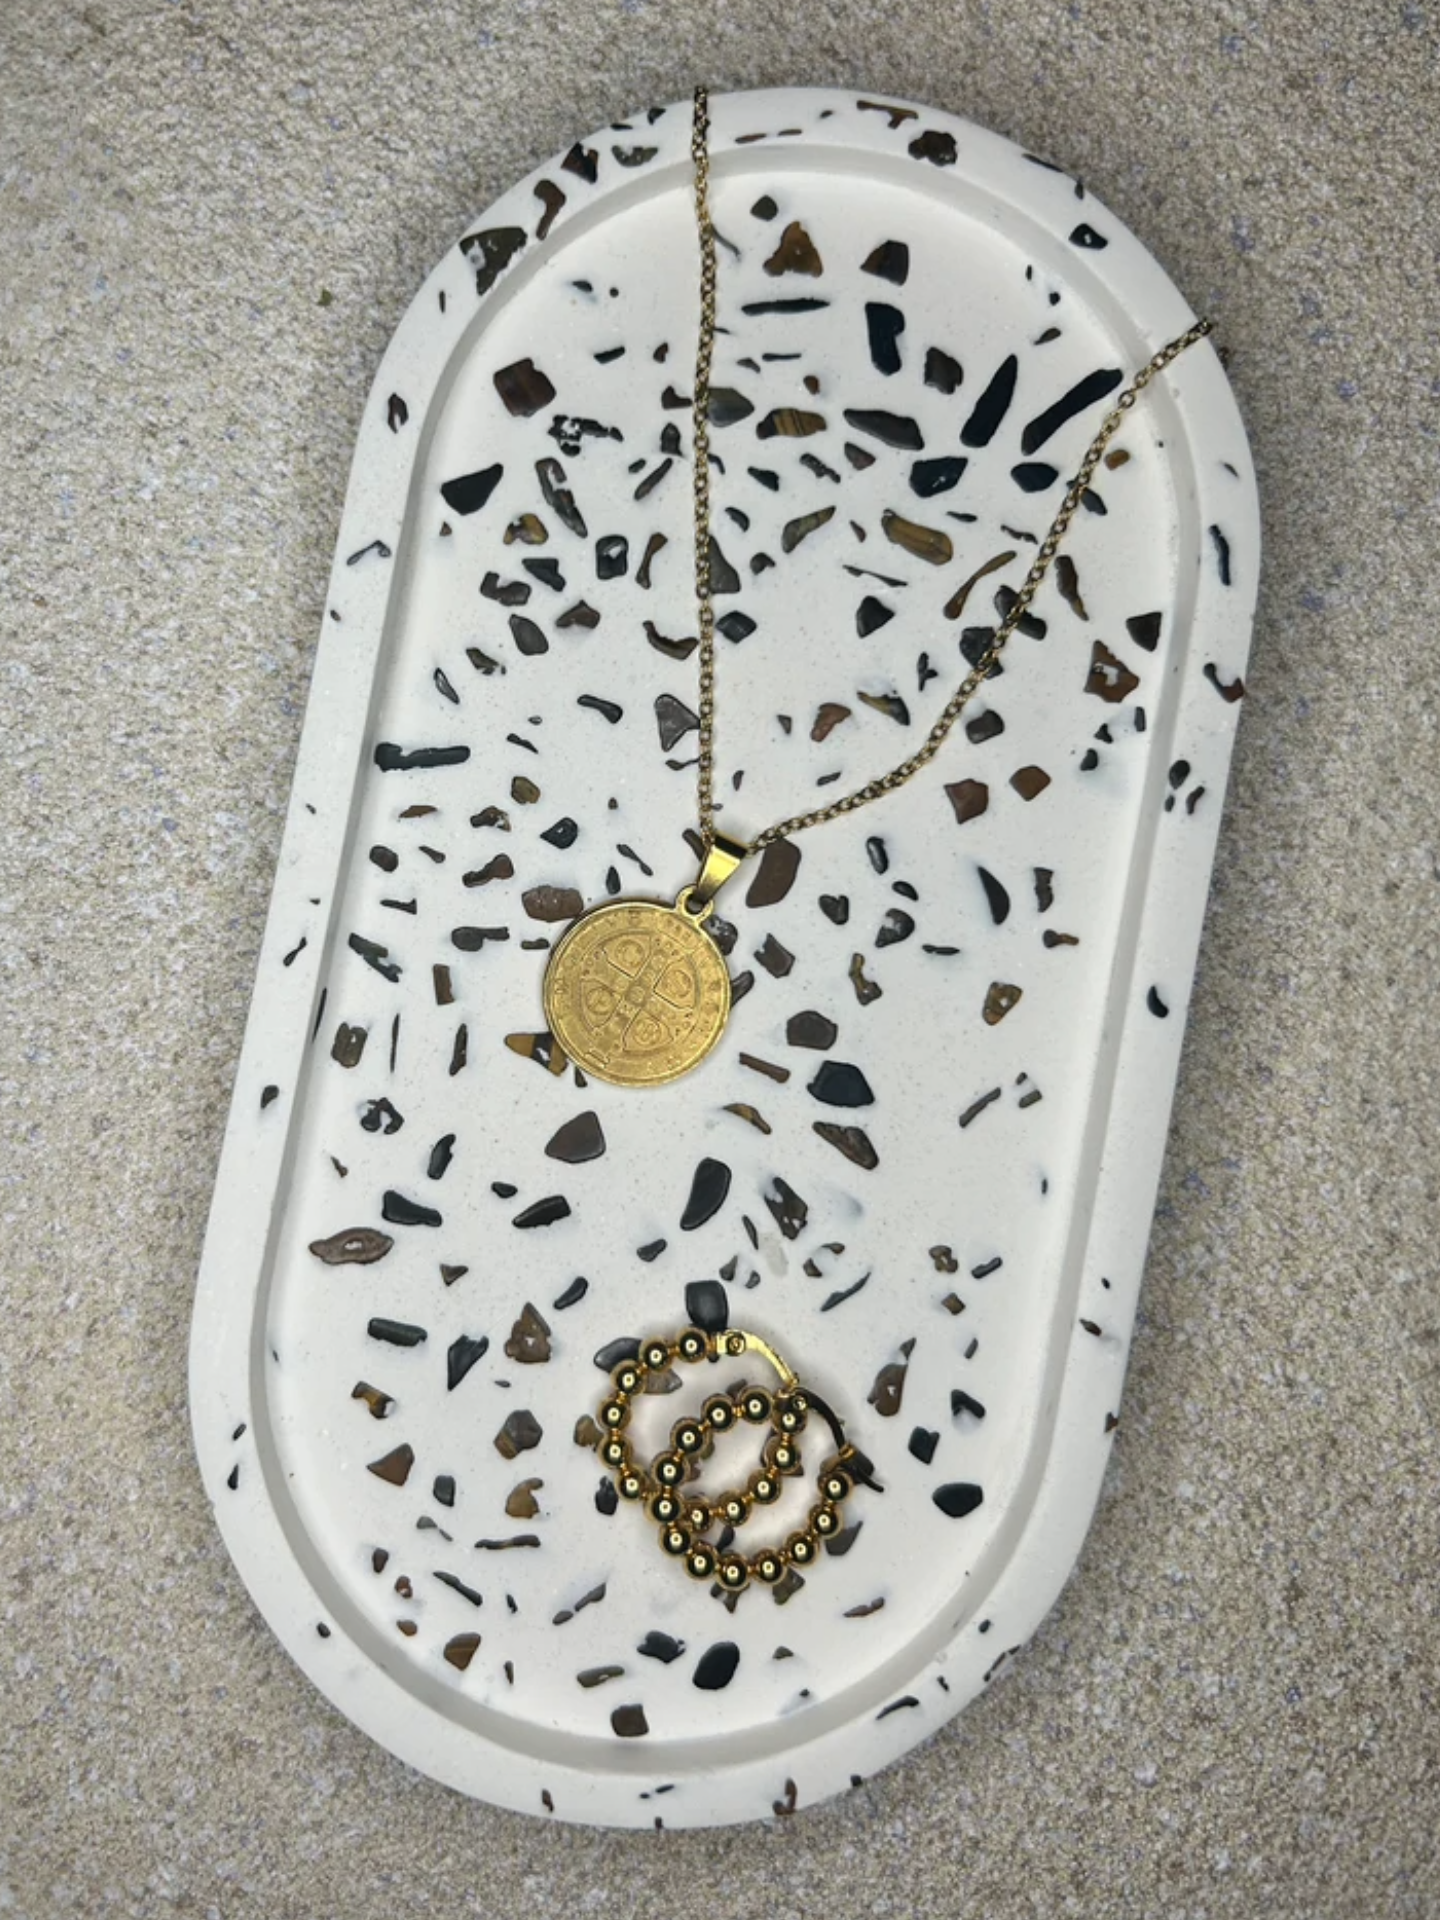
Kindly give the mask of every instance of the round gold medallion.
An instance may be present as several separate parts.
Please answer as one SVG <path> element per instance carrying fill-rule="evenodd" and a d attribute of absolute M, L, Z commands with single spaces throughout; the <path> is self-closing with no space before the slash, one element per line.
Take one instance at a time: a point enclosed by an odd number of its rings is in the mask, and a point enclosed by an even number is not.
<path fill-rule="evenodd" d="M 652 1086 L 670 1082 L 696 1067 L 718 1041 L 730 1012 L 731 988 L 726 963 L 699 917 L 656 901 L 619 900 L 588 911 L 564 935 L 546 967 L 543 998 L 547 1023 L 565 1055 L 586 1073 L 621 1086 Z"/>

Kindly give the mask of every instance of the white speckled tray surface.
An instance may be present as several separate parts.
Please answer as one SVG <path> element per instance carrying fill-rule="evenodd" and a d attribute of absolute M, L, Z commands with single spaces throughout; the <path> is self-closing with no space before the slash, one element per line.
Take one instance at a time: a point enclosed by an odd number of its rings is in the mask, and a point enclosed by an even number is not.
<path fill-rule="evenodd" d="M 423 286 L 386 354 L 362 425 L 197 1297 L 191 1384 L 198 1456 L 227 1544 L 261 1611 L 318 1687 L 395 1754 L 466 1792 L 546 1816 L 629 1825 L 738 1821 L 811 1804 L 906 1752 L 986 1685 L 1035 1628 L 1070 1571 L 1094 1506 L 1120 1395 L 1239 700 L 1258 565 L 1257 505 L 1244 433 L 1212 347 L 1187 351 L 1124 424 L 1032 612 L 936 762 L 896 795 L 752 861 L 721 896 L 716 924 L 737 1000 L 721 1045 L 693 1075 L 651 1092 L 586 1081 L 547 1044 L 539 993 L 546 954 L 579 908 L 621 892 L 670 899 L 694 874 L 696 677 L 689 448 L 698 295 L 687 102 L 605 129 L 523 181 L 476 221 Z M 826 90 L 712 98 L 713 212 L 721 240 L 712 434 L 722 828 L 740 837 L 861 783 L 912 752 L 996 623 L 1105 409 L 1106 396 L 1194 316 L 1153 260 L 1068 174 L 949 114 Z M 885 1490 L 856 1489 L 841 1537 L 803 1577 L 726 1602 L 685 1578 L 578 1438 L 626 1341 L 690 1323 L 753 1327 L 835 1407 Z M 695 1395 L 690 1379 L 654 1413 L 654 1438 Z"/>

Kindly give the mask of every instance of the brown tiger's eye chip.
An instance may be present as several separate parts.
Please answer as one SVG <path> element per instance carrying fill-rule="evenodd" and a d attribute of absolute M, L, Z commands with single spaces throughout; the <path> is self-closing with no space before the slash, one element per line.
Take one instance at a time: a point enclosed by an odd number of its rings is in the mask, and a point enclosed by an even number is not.
<path fill-rule="evenodd" d="M 1084 691 L 1112 704 L 1123 702 L 1140 684 L 1139 677 L 1129 670 L 1100 640 L 1093 642 L 1091 663 Z"/>
<path fill-rule="evenodd" d="M 998 1024 L 1022 997 L 1022 990 L 1017 986 L 994 981 L 987 991 L 982 1012 L 985 1023 L 992 1026 Z"/>
<path fill-rule="evenodd" d="M 746 895 L 746 905 L 755 908 L 771 906 L 784 899 L 793 885 L 800 866 L 801 850 L 793 839 L 783 838 L 770 842 L 765 848 Z"/>
<path fill-rule="evenodd" d="M 1026 801 L 1034 800 L 1051 782 L 1051 776 L 1038 766 L 1030 765 L 1017 770 L 1011 777 L 1010 783 L 1015 790 Z"/>
<path fill-rule="evenodd" d="M 405 1486 L 415 1459 L 414 1449 L 406 1442 L 378 1460 L 368 1463 L 368 1471 L 390 1484 L 397 1486 Z"/>
<path fill-rule="evenodd" d="M 392 1237 L 372 1228 L 353 1228 L 309 1243 L 309 1251 L 327 1264 L 336 1265 L 345 1264 L 368 1265 L 383 1259 L 391 1250 L 394 1244 Z"/>
<path fill-rule="evenodd" d="M 820 1137 L 837 1149 L 855 1164 L 867 1170 L 873 1170 L 879 1163 L 879 1156 L 865 1131 L 858 1126 L 843 1126 L 826 1122 L 813 1122 L 813 1129 Z"/>
<path fill-rule="evenodd" d="M 515 1322 L 504 1348 L 505 1354 L 520 1365 L 541 1364 L 551 1359 L 550 1328 L 533 1304 L 527 1302 Z"/>
<path fill-rule="evenodd" d="M 764 439 L 778 436 L 787 437 L 806 437 L 826 429 L 827 423 L 825 416 L 815 412 L 791 408 L 773 409 L 756 428 L 757 437 Z"/>
<path fill-rule="evenodd" d="M 823 272 L 823 263 L 820 255 L 803 224 L 792 220 L 785 228 L 776 249 L 764 264 L 766 273 L 777 277 L 786 273 L 796 273 L 818 278 Z"/>
<path fill-rule="evenodd" d="M 541 885 L 526 890 L 521 896 L 526 913 L 531 917 L 546 922 L 574 919 L 584 910 L 584 901 L 576 888 Z"/>
<path fill-rule="evenodd" d="M 532 360 L 526 358 L 496 371 L 493 377 L 495 387 L 509 414 L 518 417 L 529 417 L 550 403 L 556 398 L 556 389 L 544 372 L 536 368 Z"/>
<path fill-rule="evenodd" d="M 946 565 L 953 559 L 953 541 L 943 529 L 930 528 L 909 520 L 887 508 L 882 514 L 882 528 L 889 540 L 919 558 L 933 565 Z"/>
<path fill-rule="evenodd" d="M 505 1459 L 514 1459 L 522 1452 L 537 1447 L 544 1434 L 540 1424 L 531 1411 L 516 1408 L 507 1418 L 495 1437 L 494 1445 Z"/>

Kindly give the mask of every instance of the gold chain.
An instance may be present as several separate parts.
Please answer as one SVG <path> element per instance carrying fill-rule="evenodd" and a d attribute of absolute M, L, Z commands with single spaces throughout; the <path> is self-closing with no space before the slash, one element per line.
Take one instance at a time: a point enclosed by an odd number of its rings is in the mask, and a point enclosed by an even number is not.
<path fill-rule="evenodd" d="M 1112 436 L 1145 388 L 1187 348 L 1211 332 L 1214 323 L 1203 318 L 1154 354 L 1121 393 L 1094 437 L 1025 578 L 994 637 L 952 695 L 917 752 L 886 773 L 820 809 L 791 816 L 766 828 L 749 845 L 753 854 L 777 840 L 851 812 L 902 786 L 935 756 L 973 694 L 990 673 L 1044 579 Z M 709 210 L 708 92 L 703 87 L 695 88 L 692 133 L 695 204 L 701 256 L 700 327 L 696 361 L 693 420 L 695 573 L 699 613 L 700 705 L 698 803 L 701 834 L 707 852 L 713 844 L 715 807 L 713 789 L 715 701 L 714 614 L 710 583 L 709 407 L 711 365 L 716 317 L 716 238 Z"/>

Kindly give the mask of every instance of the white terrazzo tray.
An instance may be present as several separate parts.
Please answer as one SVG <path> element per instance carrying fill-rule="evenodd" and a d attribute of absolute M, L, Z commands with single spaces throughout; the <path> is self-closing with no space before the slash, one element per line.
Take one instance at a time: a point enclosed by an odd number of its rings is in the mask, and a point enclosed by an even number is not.
<path fill-rule="evenodd" d="M 877 1771 L 942 1724 L 1012 1661 L 1067 1579 L 1091 1517 L 1116 1420 L 1245 667 L 1258 564 L 1257 500 L 1243 431 L 1216 354 L 1201 342 L 1148 391 L 1121 430 L 1033 610 L 937 760 L 896 795 L 769 851 L 721 895 L 717 923 L 738 998 L 725 1038 L 697 1072 L 656 1091 L 587 1083 L 547 1044 L 539 995 L 546 952 L 578 909 L 620 891 L 669 899 L 694 875 L 696 674 L 689 451 L 698 294 L 687 102 L 603 130 L 504 194 L 435 269 L 393 336 L 362 424 L 196 1299 L 190 1386 L 199 1463 L 228 1547 L 259 1609 L 317 1687 L 395 1755 L 467 1793 L 547 1817 L 621 1825 L 701 1825 L 793 1812 Z M 996 623 L 1116 387 L 1194 316 L 1146 250 L 1066 173 L 947 113 L 831 91 L 783 90 L 712 98 L 713 210 L 721 240 L 713 422 L 721 827 L 739 837 L 849 790 L 912 752 Z M 753 1328 L 835 1407 L 884 1490 L 856 1489 L 841 1537 L 802 1578 L 723 1601 L 685 1578 L 582 1441 L 625 1342 L 692 1323 Z M 694 1390 L 656 1403 L 656 1437 Z"/>

